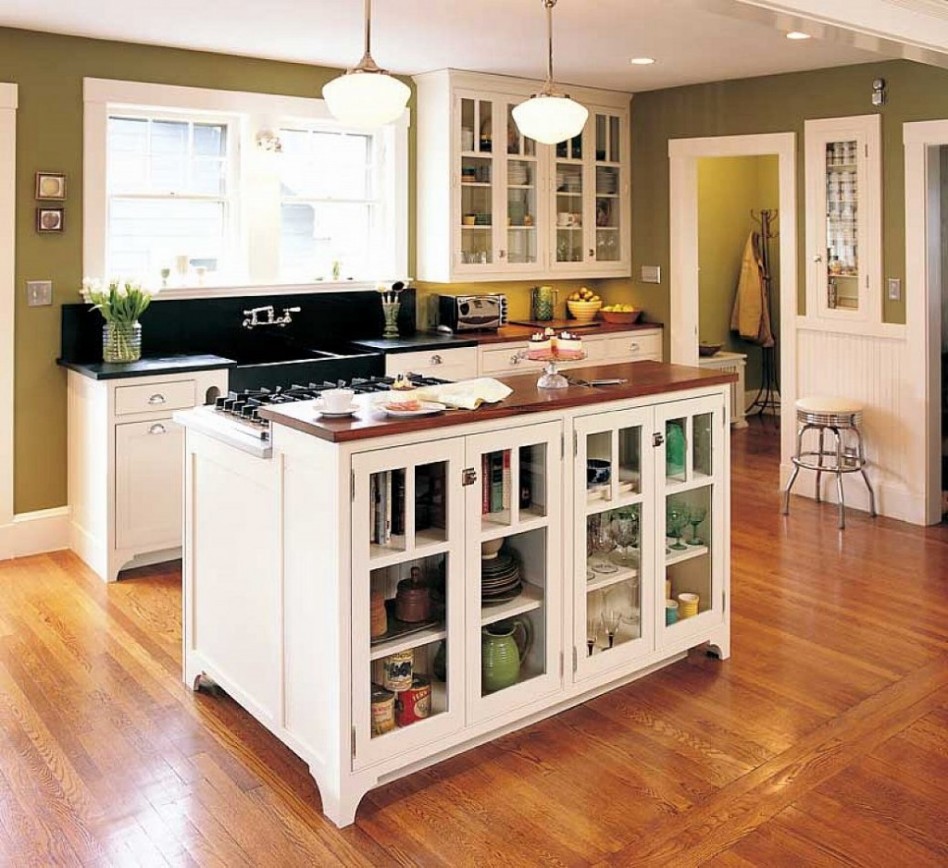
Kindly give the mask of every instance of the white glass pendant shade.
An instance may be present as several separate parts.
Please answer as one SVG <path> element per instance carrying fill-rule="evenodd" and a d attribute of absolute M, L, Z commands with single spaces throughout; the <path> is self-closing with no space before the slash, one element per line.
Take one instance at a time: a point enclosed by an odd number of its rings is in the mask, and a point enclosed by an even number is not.
<path fill-rule="evenodd" d="M 588 109 L 567 96 L 540 93 L 533 96 L 515 107 L 512 112 L 514 119 L 521 134 L 544 144 L 554 144 L 573 138 L 581 133 L 588 117 Z"/>
<path fill-rule="evenodd" d="M 405 109 L 411 90 L 404 83 L 381 71 L 377 72 L 364 71 L 356 69 L 334 79 L 323 86 L 322 94 L 332 115 L 343 124 L 362 129 L 376 128 L 399 118 Z"/>

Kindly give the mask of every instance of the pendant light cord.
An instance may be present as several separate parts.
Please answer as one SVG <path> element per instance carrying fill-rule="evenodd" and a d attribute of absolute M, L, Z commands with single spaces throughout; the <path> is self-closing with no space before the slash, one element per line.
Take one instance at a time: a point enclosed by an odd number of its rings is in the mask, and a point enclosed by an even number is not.
<path fill-rule="evenodd" d="M 371 0 L 365 0 L 364 7 L 365 30 L 364 51 L 364 55 L 357 66 L 351 71 L 368 72 L 382 72 L 372 57 L 370 52 L 371 38 Z"/>
<path fill-rule="evenodd" d="M 551 92 L 553 87 L 553 41 L 552 18 L 552 10 L 556 3 L 556 0 L 543 0 L 547 15 L 548 47 L 548 71 L 546 84 L 544 88 L 544 92 Z"/>

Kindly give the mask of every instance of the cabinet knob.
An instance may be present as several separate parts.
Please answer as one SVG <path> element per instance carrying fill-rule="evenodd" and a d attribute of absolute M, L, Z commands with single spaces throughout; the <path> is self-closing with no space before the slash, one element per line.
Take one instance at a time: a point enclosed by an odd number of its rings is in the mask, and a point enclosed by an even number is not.
<path fill-rule="evenodd" d="M 522 357 L 519 352 L 512 355 L 510 359 L 510 365 L 516 365 L 522 361 Z"/>
<path fill-rule="evenodd" d="M 502 249 L 500 250 L 499 251 L 499 258 L 504 260 L 506 251 Z"/>
<path fill-rule="evenodd" d="M 629 344 L 629 351 L 632 353 L 638 353 L 640 349 L 640 345 L 634 341 Z"/>
<path fill-rule="evenodd" d="M 149 397 L 147 403 L 150 405 L 161 405 L 166 403 L 166 399 L 164 395 L 160 393 L 155 393 Z"/>
<path fill-rule="evenodd" d="M 595 257 L 595 252 L 593 248 L 589 248 L 588 254 L 590 259 L 596 258 Z"/>
<path fill-rule="evenodd" d="M 439 354 L 435 354 L 430 357 L 429 363 L 433 365 L 439 365 L 443 364 L 443 357 Z"/>
<path fill-rule="evenodd" d="M 822 255 L 818 254 L 813 257 L 813 262 L 816 263 L 820 263 L 824 260 L 823 259 Z"/>
<path fill-rule="evenodd" d="M 166 427 L 161 423 L 155 423 L 149 427 L 148 432 L 151 435 L 162 435 L 167 433 Z"/>

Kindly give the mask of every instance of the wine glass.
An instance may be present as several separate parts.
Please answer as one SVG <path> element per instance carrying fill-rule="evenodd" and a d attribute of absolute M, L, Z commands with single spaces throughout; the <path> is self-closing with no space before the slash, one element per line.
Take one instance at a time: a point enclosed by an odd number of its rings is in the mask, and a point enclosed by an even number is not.
<path fill-rule="evenodd" d="M 688 542 L 689 545 L 696 546 L 704 545 L 705 541 L 698 536 L 698 526 L 703 522 L 707 515 L 707 507 L 699 505 L 691 506 L 689 519 L 689 523 L 692 527 L 692 537 Z"/>
<path fill-rule="evenodd" d="M 592 655 L 596 646 L 599 637 L 600 619 L 587 614 L 587 642 L 588 656 Z"/>
<path fill-rule="evenodd" d="M 605 609 L 602 613 L 602 625 L 607 637 L 608 643 L 608 648 L 613 648 L 616 634 L 619 626 L 621 615 L 620 610 L 614 609 Z"/>
<path fill-rule="evenodd" d="M 612 519 L 612 532 L 618 546 L 621 550 L 615 559 L 626 565 L 631 565 L 635 560 L 635 553 L 639 540 L 639 520 L 636 511 L 616 513 Z"/>
<path fill-rule="evenodd" d="M 611 573 L 616 572 L 618 568 L 608 560 L 608 555 L 616 548 L 616 542 L 609 521 L 599 515 L 590 520 L 591 534 L 591 542 L 593 557 L 590 565 L 594 572 L 601 573 Z"/>
<path fill-rule="evenodd" d="M 682 532 L 684 528 L 689 522 L 690 515 L 686 506 L 680 503 L 672 501 L 668 504 L 666 511 L 666 529 L 669 536 L 674 536 L 677 541 L 668 548 L 678 551 L 686 550 L 687 546 L 682 543 Z"/>

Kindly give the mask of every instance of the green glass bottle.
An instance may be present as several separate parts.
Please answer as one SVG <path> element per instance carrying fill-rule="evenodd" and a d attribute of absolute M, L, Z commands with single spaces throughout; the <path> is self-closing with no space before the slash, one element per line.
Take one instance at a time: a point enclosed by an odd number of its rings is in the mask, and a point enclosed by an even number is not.
<path fill-rule="evenodd" d="M 685 437 L 681 423 L 674 421 L 668 421 L 666 425 L 665 445 L 666 465 L 666 477 L 672 477 L 683 476 L 685 467 Z"/>

